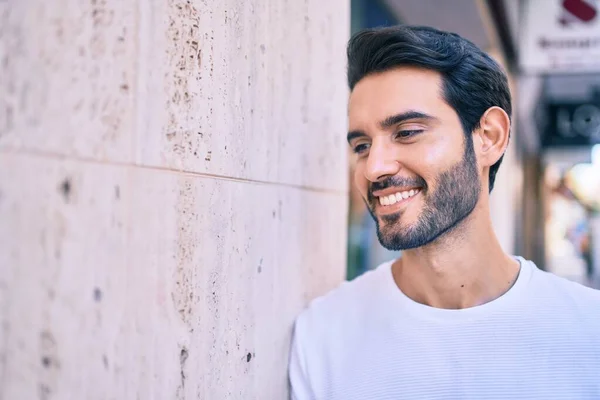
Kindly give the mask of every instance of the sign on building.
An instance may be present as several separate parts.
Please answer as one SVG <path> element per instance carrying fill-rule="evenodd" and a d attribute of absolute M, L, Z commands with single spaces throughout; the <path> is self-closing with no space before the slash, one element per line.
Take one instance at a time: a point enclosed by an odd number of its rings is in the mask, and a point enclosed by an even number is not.
<path fill-rule="evenodd" d="M 519 54 L 520 66 L 523 71 L 529 73 L 567 73 L 600 72 L 600 0 L 525 0 L 523 7 L 523 15 L 520 33 Z"/>
<path fill-rule="evenodd" d="M 600 144 L 600 92 L 596 92 L 594 98 L 587 102 L 572 102 L 566 101 L 556 102 L 552 102 L 545 105 L 545 109 L 541 118 L 542 145 L 544 147 L 555 147 L 588 146 L 596 144 Z"/>

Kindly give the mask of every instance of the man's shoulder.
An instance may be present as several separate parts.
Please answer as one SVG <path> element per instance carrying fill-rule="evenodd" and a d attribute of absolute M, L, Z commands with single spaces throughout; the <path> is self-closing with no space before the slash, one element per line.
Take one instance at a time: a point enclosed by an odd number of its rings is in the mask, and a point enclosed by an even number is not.
<path fill-rule="evenodd" d="M 570 295 L 573 294 L 585 301 L 600 301 L 600 291 L 596 289 L 586 286 L 580 283 L 555 274 L 551 272 L 546 271 L 536 268 L 535 275 L 545 286 L 550 287 L 556 290 L 556 294 L 564 295 L 566 294 Z"/>
<path fill-rule="evenodd" d="M 564 304 L 580 310 L 587 314 L 591 312 L 597 312 L 600 308 L 600 291 L 582 284 L 554 274 L 546 271 L 540 270 L 536 268 L 534 275 L 536 282 L 535 287 L 544 298 L 554 300 L 553 302 L 563 303 Z"/>

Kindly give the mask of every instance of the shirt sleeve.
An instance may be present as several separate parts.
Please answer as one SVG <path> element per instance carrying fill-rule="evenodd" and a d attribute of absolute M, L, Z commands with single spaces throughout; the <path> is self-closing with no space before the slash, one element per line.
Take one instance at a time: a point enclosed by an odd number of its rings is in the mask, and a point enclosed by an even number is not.
<path fill-rule="evenodd" d="M 306 339 L 303 333 L 303 328 L 301 318 L 300 316 L 295 323 L 290 354 L 289 372 L 290 392 L 290 396 L 291 400 L 315 400 L 315 398 L 308 377 L 305 359 L 304 340 Z"/>

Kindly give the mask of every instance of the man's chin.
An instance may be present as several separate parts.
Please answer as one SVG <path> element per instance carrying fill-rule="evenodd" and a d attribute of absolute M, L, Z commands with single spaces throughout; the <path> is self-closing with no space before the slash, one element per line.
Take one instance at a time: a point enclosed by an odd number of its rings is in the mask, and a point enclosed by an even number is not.
<path fill-rule="evenodd" d="M 419 240 L 415 240 L 415 238 L 410 238 L 404 235 L 400 235 L 396 232 L 387 232 L 379 230 L 377 235 L 381 245 L 388 250 L 393 251 L 401 251 L 408 250 L 419 247 L 427 243 L 425 243 Z"/>
<path fill-rule="evenodd" d="M 419 247 L 425 244 L 427 244 L 428 240 L 422 240 L 425 238 L 414 237 L 414 227 L 404 224 L 400 224 L 397 219 L 394 223 L 387 223 L 378 221 L 377 226 L 377 236 L 382 246 L 387 249 L 393 251 L 407 250 Z"/>
<path fill-rule="evenodd" d="M 393 225 L 398 223 L 402 214 L 400 211 L 397 212 L 389 214 L 378 215 L 379 220 L 385 224 L 386 225 Z"/>
<path fill-rule="evenodd" d="M 380 232 L 387 233 L 391 237 L 395 237 L 399 231 L 405 231 L 409 228 L 410 224 L 407 225 L 406 222 L 402 223 L 402 218 L 406 219 L 407 215 L 404 211 L 399 211 L 392 213 L 388 213 L 384 214 L 378 213 L 369 208 L 370 213 L 372 217 L 375 221 L 377 226 L 378 236 Z"/>

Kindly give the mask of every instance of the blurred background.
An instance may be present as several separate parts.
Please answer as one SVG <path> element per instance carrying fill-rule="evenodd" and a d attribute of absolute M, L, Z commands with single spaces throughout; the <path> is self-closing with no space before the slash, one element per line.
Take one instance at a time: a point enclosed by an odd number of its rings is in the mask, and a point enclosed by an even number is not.
<path fill-rule="evenodd" d="M 491 198 L 492 219 L 504 250 L 533 260 L 541 268 L 590 286 L 600 286 L 600 6 L 598 0 L 167 0 L 0 0 L 0 399 L 286 399 L 288 352 L 294 318 L 315 298 L 399 254 L 387 252 L 377 242 L 374 225 L 352 185 L 347 143 L 347 97 L 345 46 L 351 34 L 363 28 L 399 24 L 428 25 L 462 34 L 500 62 L 508 72 L 514 100 L 513 134 Z"/>
<path fill-rule="evenodd" d="M 598 287 L 600 283 L 600 23 L 599 1 L 495 0 L 483 2 L 472 0 L 437 1 L 433 0 L 353 0 L 351 30 L 355 32 L 363 28 L 401 24 L 427 25 L 458 33 L 486 51 L 504 66 L 511 81 L 514 109 L 511 143 L 502 166 L 492 196 L 491 212 L 497 233 L 506 251 L 534 260 L 539 267 L 584 284 Z M 348 259 L 348 278 L 353 278 L 384 261 L 399 256 L 380 247 L 375 234 L 375 226 L 358 193 L 351 187 Z"/>

